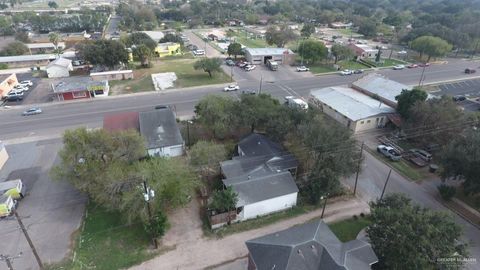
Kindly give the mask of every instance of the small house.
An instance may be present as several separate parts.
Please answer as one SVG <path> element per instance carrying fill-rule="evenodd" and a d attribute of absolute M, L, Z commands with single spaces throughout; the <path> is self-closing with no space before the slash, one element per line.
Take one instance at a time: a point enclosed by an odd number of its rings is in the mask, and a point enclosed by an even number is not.
<path fill-rule="evenodd" d="M 20 178 L 15 180 L 10 180 L 2 182 L 0 182 L 0 195 L 10 196 L 14 199 L 20 199 L 24 197 L 25 193 L 25 187 L 22 182 Z"/>
<path fill-rule="evenodd" d="M 48 64 L 46 68 L 48 78 L 54 78 L 69 77 L 70 73 L 68 72 L 73 71 L 73 69 L 72 60 L 60 57 L 53 61 Z"/>
<path fill-rule="evenodd" d="M 163 108 L 139 113 L 139 121 L 140 133 L 145 139 L 147 152 L 149 156 L 156 157 L 175 157 L 183 155 L 184 151 L 184 142 L 177 124 L 175 115 L 170 108 Z"/>
<path fill-rule="evenodd" d="M 364 44 L 359 44 L 351 43 L 347 46 L 354 52 L 355 56 L 359 59 L 373 59 L 377 57 L 378 51 L 377 49 L 374 49 L 369 46 Z"/>
<path fill-rule="evenodd" d="M 13 198 L 11 196 L 5 195 L 0 195 L 0 217 L 2 217 L 9 216 L 12 212 L 13 211 L 15 206 L 15 202 Z"/>
<path fill-rule="evenodd" d="M 178 43 L 171 42 L 168 42 L 164 43 L 159 43 L 155 49 L 155 53 L 157 57 L 162 57 L 175 55 L 179 55 L 182 53 L 181 49 L 181 45 Z"/>

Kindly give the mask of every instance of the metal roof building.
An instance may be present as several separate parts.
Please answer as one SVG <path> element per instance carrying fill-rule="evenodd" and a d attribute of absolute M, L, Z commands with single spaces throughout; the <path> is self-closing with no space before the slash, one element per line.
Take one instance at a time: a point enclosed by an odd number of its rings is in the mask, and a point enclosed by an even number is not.
<path fill-rule="evenodd" d="M 278 62 L 281 64 L 292 64 L 295 59 L 295 53 L 289 49 L 283 48 L 245 48 L 245 56 L 248 62 L 256 65 L 261 64 L 265 64 L 267 60 L 270 60 Z"/>
<path fill-rule="evenodd" d="M 387 114 L 394 113 L 395 109 L 378 100 L 372 98 L 350 88 L 344 87 L 328 87 L 310 91 L 310 101 L 319 107 L 323 112 L 349 128 L 354 132 L 355 132 L 382 127 L 388 122 Z"/>

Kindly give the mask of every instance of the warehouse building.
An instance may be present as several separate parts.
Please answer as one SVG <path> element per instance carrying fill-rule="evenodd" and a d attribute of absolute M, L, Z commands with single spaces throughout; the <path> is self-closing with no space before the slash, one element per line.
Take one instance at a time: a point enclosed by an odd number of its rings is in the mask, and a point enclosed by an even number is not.
<path fill-rule="evenodd" d="M 246 48 L 245 51 L 246 60 L 251 63 L 255 65 L 266 64 L 267 60 L 271 60 L 276 62 L 280 64 L 293 64 L 295 60 L 295 54 L 290 49 L 280 48 Z"/>
<path fill-rule="evenodd" d="M 310 93 L 310 102 L 320 108 L 323 112 L 350 129 L 355 133 L 368 130 L 384 127 L 389 122 L 388 115 L 395 113 L 395 109 L 378 100 L 372 98 L 351 88 L 343 87 L 328 87 L 326 88 L 312 90 Z"/>

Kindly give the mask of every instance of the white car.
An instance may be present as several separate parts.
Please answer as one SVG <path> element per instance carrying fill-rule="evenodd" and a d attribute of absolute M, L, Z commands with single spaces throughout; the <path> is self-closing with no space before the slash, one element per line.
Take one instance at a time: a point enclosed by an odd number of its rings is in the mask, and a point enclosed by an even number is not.
<path fill-rule="evenodd" d="M 393 67 L 393 70 L 401 70 L 405 69 L 405 65 L 397 65 Z"/>
<path fill-rule="evenodd" d="M 249 65 L 244 67 L 245 71 L 251 71 L 255 69 L 257 67 L 254 65 Z"/>
<path fill-rule="evenodd" d="M 231 84 L 231 85 L 226 86 L 223 91 L 226 92 L 232 91 L 236 91 L 240 89 L 240 87 L 239 86 L 235 84 Z"/>
<path fill-rule="evenodd" d="M 20 80 L 19 85 L 26 86 L 33 86 L 33 82 L 30 80 L 23 80 L 25 81 L 21 81 Z"/>
<path fill-rule="evenodd" d="M 24 85 L 21 85 L 19 84 L 15 86 L 14 87 L 13 89 L 17 91 L 27 91 L 29 90 L 28 86 Z"/>
<path fill-rule="evenodd" d="M 204 55 L 205 55 L 205 51 L 203 50 L 197 50 L 193 51 L 193 54 L 197 56 Z"/>
<path fill-rule="evenodd" d="M 340 73 L 342 76 L 351 75 L 353 74 L 353 71 L 348 69 L 344 69 L 346 70 L 340 71 Z"/>
<path fill-rule="evenodd" d="M 296 68 L 297 72 L 303 72 L 310 71 L 308 70 L 310 69 L 305 66 L 300 66 Z"/>
<path fill-rule="evenodd" d="M 42 110 L 39 108 L 31 108 L 27 110 L 22 113 L 22 116 L 26 116 L 40 114 L 42 113 Z"/>

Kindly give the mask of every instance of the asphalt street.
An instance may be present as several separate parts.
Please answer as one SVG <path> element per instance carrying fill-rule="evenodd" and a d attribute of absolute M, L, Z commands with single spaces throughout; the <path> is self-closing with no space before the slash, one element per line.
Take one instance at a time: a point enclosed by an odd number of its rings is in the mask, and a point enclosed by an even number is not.
<path fill-rule="evenodd" d="M 101 126 L 104 114 L 125 111 L 144 111 L 152 109 L 155 105 L 162 104 L 174 106 L 179 118 L 193 116 L 194 105 L 204 96 L 210 94 L 230 95 L 238 97 L 239 93 L 222 93 L 223 85 L 212 86 L 196 87 L 188 89 L 176 89 L 159 92 L 153 92 L 91 100 L 71 102 L 38 104 L 44 112 L 40 115 L 22 117 L 21 112 L 34 105 L 5 108 L 0 108 L 0 138 L 4 140 L 27 137 L 60 135 L 64 130 L 77 126 L 84 126 L 92 128 Z M 362 75 L 342 76 L 335 74 L 321 76 L 304 77 L 293 80 L 262 80 L 261 91 L 281 99 L 288 95 L 300 96 L 307 98 L 311 89 L 350 84 Z M 465 67 L 476 67 L 479 63 L 463 60 L 452 60 L 447 64 L 433 65 L 425 69 L 425 83 L 472 78 L 472 76 L 461 73 Z M 396 71 L 392 70 L 379 70 L 378 72 L 389 78 L 408 85 L 417 85 L 421 75 L 421 68 Z M 239 82 L 241 89 L 251 89 L 260 90 L 260 80 L 245 80 Z M 255 70 L 251 72 L 261 72 Z"/>

